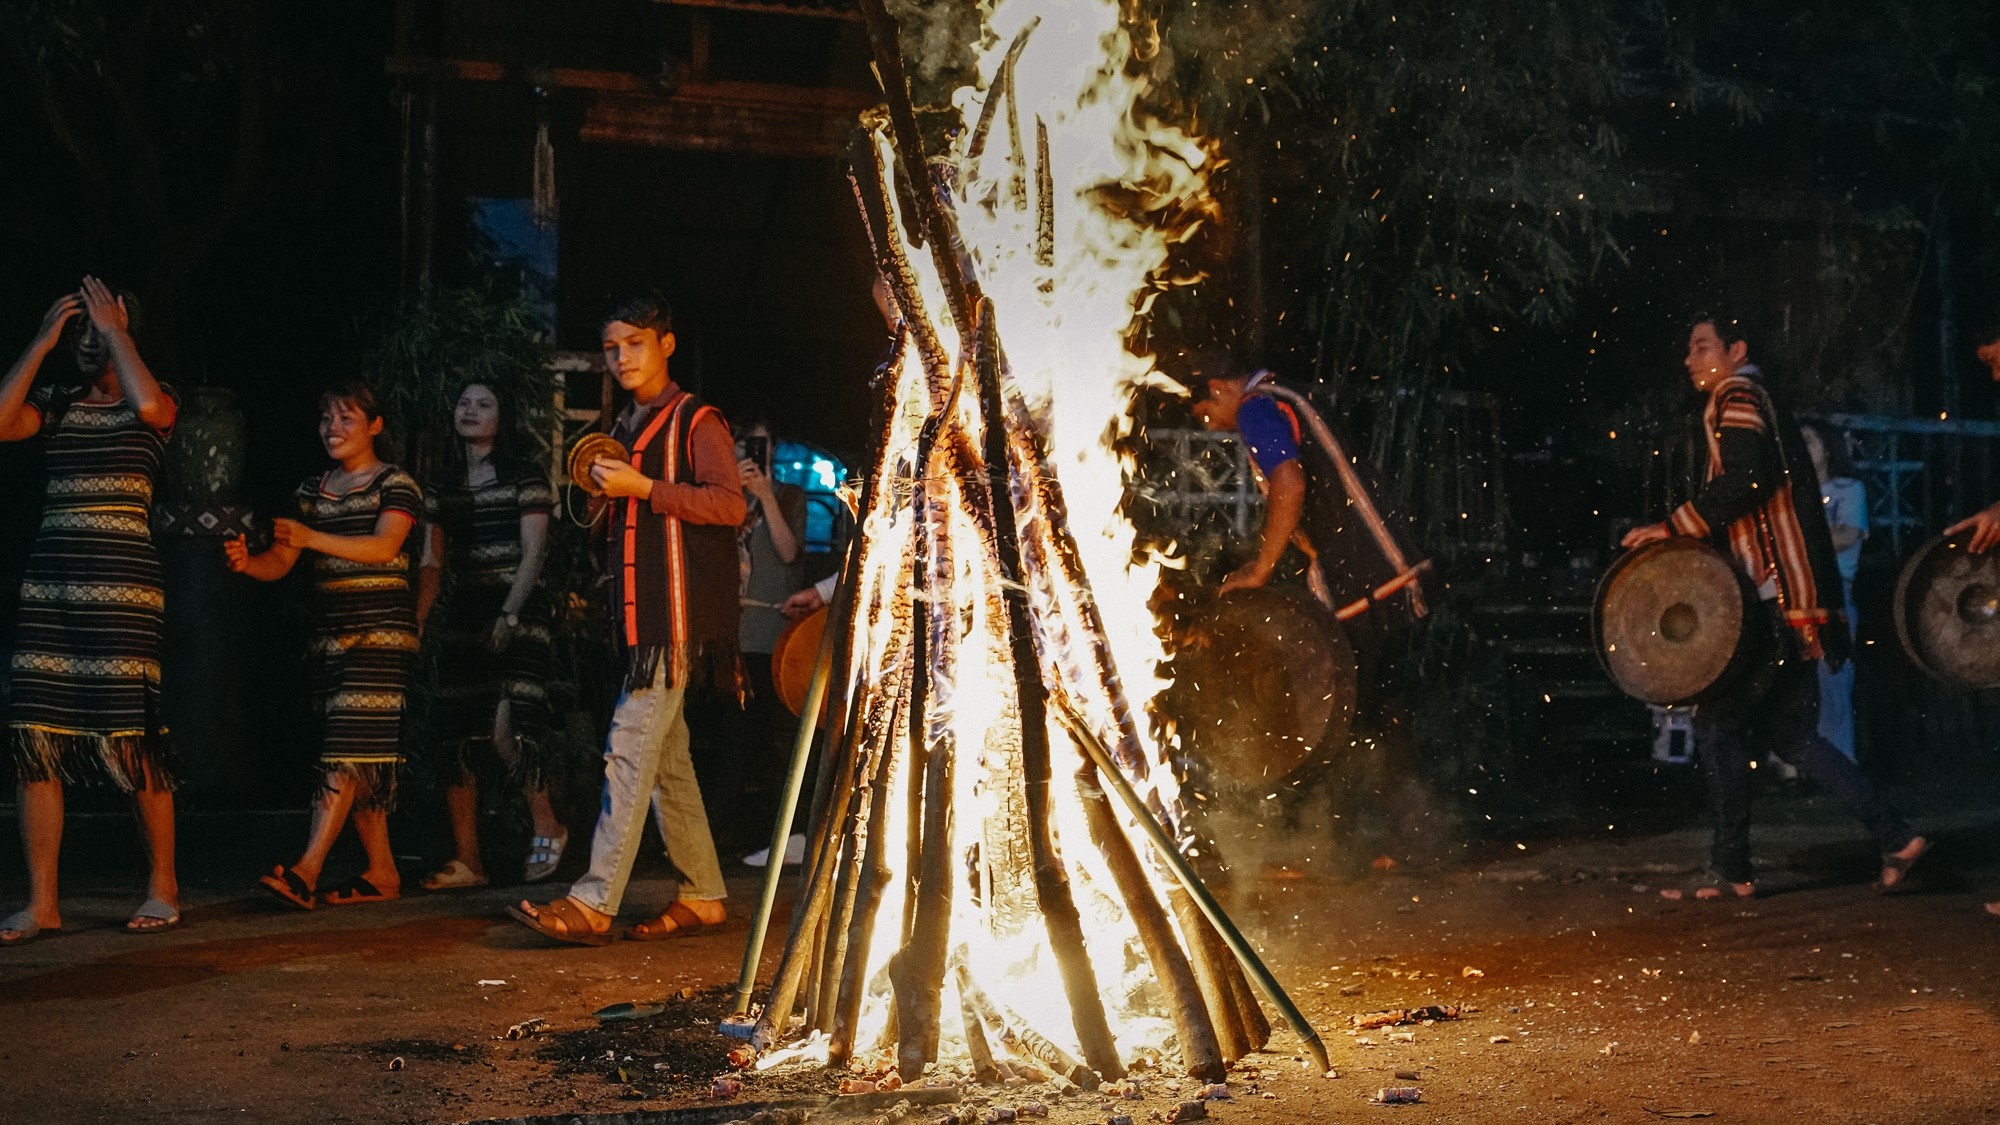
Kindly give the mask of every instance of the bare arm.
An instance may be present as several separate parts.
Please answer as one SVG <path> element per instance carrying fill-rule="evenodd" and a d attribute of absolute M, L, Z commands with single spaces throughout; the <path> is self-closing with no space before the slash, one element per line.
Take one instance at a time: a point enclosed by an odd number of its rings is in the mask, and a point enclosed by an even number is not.
<path fill-rule="evenodd" d="M 125 401 L 133 407 L 138 417 L 154 430 L 163 432 L 171 428 L 177 416 L 177 404 L 163 390 L 138 353 L 129 331 L 129 316 L 121 298 L 117 297 L 100 281 L 93 277 L 85 277 L 82 294 L 86 313 L 110 349 L 111 359 Z"/>
<path fill-rule="evenodd" d="M 1282 463 L 1267 476 L 1266 515 L 1257 558 L 1226 577 L 1219 592 L 1226 593 L 1234 589 L 1260 587 L 1266 584 L 1299 528 L 1306 489 L 1305 474 L 1300 463 L 1295 460 Z"/>
<path fill-rule="evenodd" d="M 298 521 L 281 519 L 274 522 L 279 541 L 296 549 L 310 550 L 349 561 L 371 565 L 385 564 L 395 559 L 415 524 L 415 519 L 404 511 L 383 511 L 378 517 L 373 533 L 366 536 L 337 536 L 318 531 Z"/>
<path fill-rule="evenodd" d="M 518 614 L 531 596 L 544 568 L 548 554 L 549 515 L 545 512 L 524 512 L 520 518 L 521 560 L 502 608 L 502 614 Z"/>
<path fill-rule="evenodd" d="M 802 550 L 800 531 L 794 525 L 794 516 L 803 522 L 803 505 L 788 507 L 780 503 L 774 483 L 754 460 L 746 459 L 738 463 L 743 492 L 760 503 L 775 552 L 783 563 L 789 564 L 797 560 Z M 787 489 L 787 498 L 801 498 L 800 494 Z"/>
<path fill-rule="evenodd" d="M 417 619 L 420 625 L 426 621 L 439 593 L 443 550 L 443 533 L 441 528 L 434 522 L 427 525 L 424 537 L 424 545 L 418 574 L 417 597 Z"/>
<path fill-rule="evenodd" d="M 302 553 L 298 548 L 275 543 L 270 549 L 251 555 L 245 540 L 239 537 L 231 537 L 224 540 L 225 559 L 230 570 L 266 582 L 276 581 L 284 577 L 293 569 Z"/>
<path fill-rule="evenodd" d="M 64 325 L 82 310 L 82 302 L 76 294 L 65 294 L 54 302 L 44 317 L 38 332 L 0 382 L 0 442 L 22 441 L 35 435 L 41 428 L 42 418 L 39 410 L 27 404 L 29 393 L 42 364 L 55 347 Z"/>

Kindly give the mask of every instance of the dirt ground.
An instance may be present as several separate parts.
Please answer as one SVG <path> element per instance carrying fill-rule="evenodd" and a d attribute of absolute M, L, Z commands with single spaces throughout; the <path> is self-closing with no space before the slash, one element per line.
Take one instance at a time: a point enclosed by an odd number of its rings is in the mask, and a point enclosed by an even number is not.
<path fill-rule="evenodd" d="M 1339 1077 L 1302 1068 L 1288 1031 L 1238 1069 L 1230 1100 L 1207 1103 L 1216 1122 L 1308 1122 L 1385 1117 L 1438 1122 L 1973 1122 L 2000 1117 L 2000 921 L 1980 913 L 1978 889 L 1992 890 L 2000 824 L 1973 810 L 1920 817 L 1941 844 L 1905 894 L 1873 894 L 1871 858 L 1849 824 L 1817 800 L 1794 798 L 1762 803 L 1757 841 L 1767 894 L 1749 903 L 1667 904 L 1654 891 L 1701 864 L 1701 828 L 1480 843 L 1443 862 L 1401 864 L 1356 882 L 1260 881 L 1231 891 L 1232 909 L 1328 1042 Z M 630 1115 L 626 1121 L 675 1120 L 661 1111 L 702 1104 L 729 1042 L 713 1032 L 740 960 L 755 875 L 732 878 L 735 928 L 674 943 L 552 948 L 499 913 L 516 891 L 502 889 L 308 913 L 283 911 L 249 892 L 250 855 L 278 854 L 293 825 L 189 824 L 187 924 L 161 937 L 129 937 L 116 927 L 138 898 L 125 882 L 128 839 L 116 820 L 78 824 L 70 841 L 64 933 L 0 955 L 0 1121 L 454 1122 L 556 1115 Z M 1047 1104 L 1056 1123 L 1155 1118 L 1196 1086 L 1155 1075 L 1130 1100 L 1029 1089 L 974 1091 L 958 1112 Z M 1476 1007 L 1460 1021 L 1355 1032 L 1353 1015 L 1433 1002 Z M 827 1089 L 830 1075 L 792 1071 L 749 1076 L 737 1106 Z M 648 1021 L 600 1026 L 591 1013 L 619 1001 L 663 1001 L 666 1009 Z M 633 912 L 663 903 L 671 885 L 646 868 L 627 900 Z M 1421 1104 L 1383 1107 L 1367 1099 L 1386 1086 L 1420 1087 Z M 514 1042 L 498 1037 L 530 1016 L 548 1020 L 549 1032 Z M 8 851 L 0 897 L 19 900 L 19 855 Z M 906 1119 L 933 1122 L 953 1107 L 924 1106 Z"/>

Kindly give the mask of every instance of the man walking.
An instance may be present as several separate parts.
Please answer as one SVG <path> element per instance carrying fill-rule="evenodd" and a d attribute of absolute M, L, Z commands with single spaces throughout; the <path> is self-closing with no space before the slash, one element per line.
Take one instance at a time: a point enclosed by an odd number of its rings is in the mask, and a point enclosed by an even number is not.
<path fill-rule="evenodd" d="M 1816 478 L 1789 418 L 1783 417 L 1748 357 L 1748 334 L 1734 317 L 1703 314 L 1691 326 L 1685 365 L 1694 387 L 1705 395 L 1704 424 L 1709 455 L 1705 482 L 1695 499 L 1676 508 L 1666 522 L 1633 528 L 1622 541 L 1630 549 L 1677 535 L 1720 540 L 1759 597 L 1743 628 L 1776 635 L 1778 650 L 1767 688 L 1744 687 L 1731 696 L 1701 703 L 1695 714 L 1695 734 L 1716 818 L 1712 848 L 1713 879 L 1690 889 L 1663 889 L 1667 899 L 1745 897 L 1756 894 L 1749 841 L 1752 765 L 1771 751 L 1838 798 L 1861 821 L 1882 854 L 1881 885 L 1894 888 L 1929 843 L 1913 833 L 1867 777 L 1818 732 L 1818 662 L 1849 659 L 1849 636 L 1839 610 L 1841 584 Z"/>
<path fill-rule="evenodd" d="M 600 319 L 603 353 L 614 378 L 634 397 L 610 431 L 631 453 L 630 461 L 596 460 L 589 470 L 609 505 L 606 563 L 611 572 L 611 616 L 626 675 L 607 738 L 604 790 L 588 870 L 564 898 L 540 906 L 524 901 L 507 909 L 520 921 L 556 940 L 593 945 L 610 942 L 651 800 L 669 857 L 682 876 L 677 900 L 662 914 L 625 935 L 642 941 L 683 936 L 724 920 L 726 891 L 691 759 L 683 705 L 688 687 L 733 683 L 739 617 L 737 530 L 745 514 L 734 441 L 721 414 L 675 384 L 667 366 L 675 348 L 669 305 L 659 293 L 646 290 L 613 299 Z"/>

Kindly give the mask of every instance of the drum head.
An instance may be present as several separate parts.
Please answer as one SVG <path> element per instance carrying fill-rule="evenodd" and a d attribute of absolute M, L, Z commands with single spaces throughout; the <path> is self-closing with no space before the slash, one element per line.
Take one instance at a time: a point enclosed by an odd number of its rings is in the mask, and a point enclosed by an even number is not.
<path fill-rule="evenodd" d="M 1305 591 L 1268 588 L 1235 591 L 1217 601 L 1188 627 L 1175 658 L 1176 696 L 1182 703 L 1184 730 L 1218 783 L 1262 787 L 1285 778 L 1323 749 L 1343 744 L 1354 712 L 1357 677 L 1354 649 L 1341 625 Z"/>
<path fill-rule="evenodd" d="M 1893 606 L 1897 631 L 1907 655 L 1926 673 L 1945 682 L 1973 688 L 2000 687 L 2000 551 L 1977 556 L 1964 549 L 1963 541 L 1937 539 L 1924 546 L 1905 566 L 1898 580 Z"/>
<path fill-rule="evenodd" d="M 1694 702 L 1722 687 L 1740 665 L 1747 600 L 1744 583 L 1732 561 L 1697 539 L 1676 537 L 1637 548 L 1618 559 L 1600 581 L 1593 610 L 1593 630 L 1600 659 L 1612 680 L 1629 696 L 1650 704 L 1668 705 Z"/>
<path fill-rule="evenodd" d="M 808 692 L 821 640 L 829 615 L 828 607 L 823 607 L 789 624 L 775 643 L 772 655 L 772 671 L 779 698 L 794 715 L 800 715 Z"/>
<path fill-rule="evenodd" d="M 579 488 L 594 497 L 602 492 L 592 479 L 589 472 L 590 465 L 597 459 L 626 460 L 631 456 L 622 444 L 607 434 L 600 432 L 592 432 L 586 434 L 573 445 L 566 460 L 566 471 L 572 482 Z"/>

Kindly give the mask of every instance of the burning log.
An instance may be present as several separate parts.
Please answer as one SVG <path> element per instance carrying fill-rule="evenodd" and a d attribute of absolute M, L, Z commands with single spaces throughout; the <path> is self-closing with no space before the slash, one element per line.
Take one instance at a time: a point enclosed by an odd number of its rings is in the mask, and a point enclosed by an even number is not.
<path fill-rule="evenodd" d="M 1199 991 L 1192 968 L 1172 932 L 1167 916 L 1154 896 L 1149 881 L 1102 789 L 1096 767 L 1086 757 L 1075 776 L 1083 797 L 1091 838 L 1102 852 L 1167 997 L 1187 1074 L 1208 1082 L 1222 1081 L 1227 1073 L 1205 999 Z"/>
<path fill-rule="evenodd" d="M 1095 1090 L 1101 1083 L 1099 1076 L 1058 1046 L 1026 1026 L 1019 1017 L 996 1004 L 972 979 L 962 963 L 958 968 L 956 982 L 962 999 L 1007 1049 L 1023 1062 L 1045 1068 L 1087 1090 Z"/>
<path fill-rule="evenodd" d="M 1000 574 L 1007 610 L 1007 635 L 1014 667 L 1029 836 L 1036 889 L 1084 1058 L 1102 1077 L 1116 1079 L 1124 1073 L 1103 1007 L 1096 977 L 1086 955 L 1086 940 L 1065 870 L 1050 832 L 1049 789 L 1051 774 L 1046 688 L 1032 632 L 1015 521 L 1002 519 L 997 522 Z M 982 412 L 986 420 L 986 455 L 996 507 L 1000 496 L 1010 495 L 1007 450 L 999 366 L 999 345 L 990 302 L 981 305 L 976 356 Z"/>
<path fill-rule="evenodd" d="M 975 271 L 1019 258 L 1021 273 L 992 280 L 994 295 L 1059 302 L 1071 282 L 1054 240 L 1055 198 L 1085 199 L 1051 162 L 1062 111 L 1034 112 L 1034 211 L 960 152 L 932 166 L 918 133 L 894 34 L 880 0 L 861 0 L 886 95 L 893 150 L 879 132 L 856 145 L 851 183 L 912 349 L 883 380 L 881 460 L 870 474 L 843 594 L 851 599 L 828 680 L 841 728 L 830 742 L 791 931 L 751 1044 L 761 1050 L 789 1032 L 799 1004 L 837 1062 L 868 1046 L 894 1058 L 905 1081 L 957 1050 L 983 1082 L 1007 1074 L 1001 1051 L 1087 1087 L 1124 1073 L 1121 1039 L 1133 1054 L 1156 1053 L 1171 1025 L 1186 1069 L 1207 1082 L 1269 1035 L 1250 984 L 1276 1003 L 1322 1061 L 1325 1049 L 1174 849 L 1169 828 L 1179 809 L 1164 750 L 1143 737 L 1118 659 L 1149 639 L 1130 614 L 1134 588 L 1119 586 L 1127 613 L 1111 633 L 1091 579 L 1105 560 L 1103 541 L 1074 538 L 1053 450 L 1002 351 L 999 318 Z M 1014 183 L 1029 173 L 1018 130 L 1027 22 L 989 86 L 972 149 L 1007 110 Z M 997 251 L 983 221 L 1011 202 L 1017 236 Z M 972 185 L 982 213 L 954 204 L 962 178 Z M 1079 493 L 1086 505 L 1104 495 L 1087 475 Z M 946 989 L 955 991 L 959 1017 L 945 1027 Z M 1053 968 L 1061 990 L 1035 979 Z"/>

